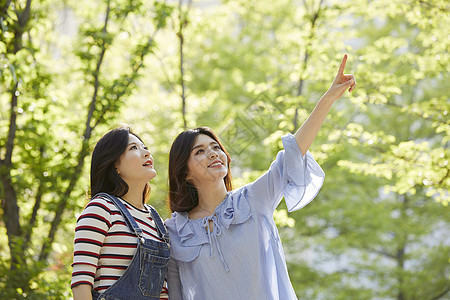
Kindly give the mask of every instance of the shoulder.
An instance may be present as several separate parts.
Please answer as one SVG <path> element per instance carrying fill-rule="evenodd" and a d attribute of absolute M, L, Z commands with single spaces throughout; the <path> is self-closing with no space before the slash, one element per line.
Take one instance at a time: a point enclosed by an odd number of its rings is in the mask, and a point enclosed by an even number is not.
<path fill-rule="evenodd" d="M 164 221 L 170 237 L 171 251 L 171 257 L 184 262 L 189 262 L 195 259 L 199 254 L 202 245 L 208 243 L 208 239 L 203 227 L 202 228 L 201 223 L 196 220 L 193 221 L 189 220 L 187 212 L 174 212 L 168 220 Z"/>
<path fill-rule="evenodd" d="M 117 210 L 115 206 L 109 199 L 99 196 L 95 196 L 88 202 L 84 209 L 82 213 L 82 215 L 89 214 L 95 214 L 105 216 L 110 216 L 116 213 Z"/>
<path fill-rule="evenodd" d="M 188 216 L 189 215 L 185 212 L 173 212 L 170 218 L 166 219 L 164 223 L 167 229 L 175 234 L 176 234 L 177 230 L 177 224 L 180 229 L 185 226 L 187 225 L 185 224 L 189 221 Z"/>
<path fill-rule="evenodd" d="M 148 204 L 144 204 L 145 208 L 146 206 L 147 211 L 151 213 L 153 217 L 153 215 L 154 213 L 156 218 L 157 217 L 162 221 L 163 221 L 160 214 L 159 213 L 152 205 Z"/>
<path fill-rule="evenodd" d="M 101 196 L 94 196 L 89 202 L 86 206 L 86 208 L 89 207 L 93 206 L 98 207 L 102 207 L 109 211 L 112 209 L 110 208 L 115 208 L 115 206 L 113 202 L 109 199 L 105 197 Z"/>
<path fill-rule="evenodd" d="M 235 224 L 240 224 L 246 222 L 252 215 L 252 209 L 250 205 L 249 198 L 249 190 L 250 184 L 244 186 L 229 192 L 226 198 L 222 203 L 217 211 L 219 212 L 219 217 L 221 222 L 224 227 L 228 229 L 230 225 Z"/>
<path fill-rule="evenodd" d="M 88 203 L 82 212 L 77 219 L 77 226 L 86 226 L 105 227 L 104 230 L 111 227 L 113 223 L 114 219 L 113 215 L 117 214 L 116 213 L 113 203 L 106 199 L 99 197 L 93 197 Z"/>

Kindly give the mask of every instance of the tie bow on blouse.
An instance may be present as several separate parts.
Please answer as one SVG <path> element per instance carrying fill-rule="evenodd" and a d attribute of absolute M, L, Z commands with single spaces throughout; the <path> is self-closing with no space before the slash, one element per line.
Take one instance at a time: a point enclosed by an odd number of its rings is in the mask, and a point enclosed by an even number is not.
<path fill-rule="evenodd" d="M 208 235 L 210 247 L 210 257 L 212 258 L 214 257 L 213 240 L 221 261 L 224 266 L 226 272 L 230 271 L 229 267 L 225 261 L 221 249 L 220 244 L 217 238 L 222 232 L 222 231 L 218 223 L 218 219 L 216 214 L 214 214 L 214 215 L 206 217 L 202 219 L 202 225 L 206 230 Z M 211 232 L 211 228 L 210 224 L 211 225 L 213 226 L 213 230 Z"/>

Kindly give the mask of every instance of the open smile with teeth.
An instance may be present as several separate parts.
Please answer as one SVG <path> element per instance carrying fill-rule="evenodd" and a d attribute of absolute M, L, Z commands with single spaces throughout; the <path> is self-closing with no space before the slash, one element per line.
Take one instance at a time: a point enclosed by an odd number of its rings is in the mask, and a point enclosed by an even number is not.
<path fill-rule="evenodd" d="M 223 166 L 223 163 L 219 161 L 215 161 L 217 162 L 214 162 L 208 166 L 208 168 L 212 168 L 221 167 Z"/>

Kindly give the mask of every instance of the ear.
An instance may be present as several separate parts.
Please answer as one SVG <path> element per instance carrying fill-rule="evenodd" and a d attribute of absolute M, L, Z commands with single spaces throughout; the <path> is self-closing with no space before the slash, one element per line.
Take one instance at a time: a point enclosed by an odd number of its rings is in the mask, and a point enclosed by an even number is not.
<path fill-rule="evenodd" d="M 194 178 L 188 173 L 190 172 L 188 172 L 185 177 L 185 181 L 188 183 L 192 184 L 194 180 Z"/>
<path fill-rule="evenodd" d="M 114 165 L 115 171 L 118 172 L 116 173 L 120 175 L 120 171 L 118 169 L 118 163 L 117 161 Z"/>

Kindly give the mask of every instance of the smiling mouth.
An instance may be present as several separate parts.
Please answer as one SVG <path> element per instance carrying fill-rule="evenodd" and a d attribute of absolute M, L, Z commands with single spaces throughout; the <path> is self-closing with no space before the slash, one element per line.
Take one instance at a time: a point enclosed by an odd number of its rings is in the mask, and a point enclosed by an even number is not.
<path fill-rule="evenodd" d="M 148 167 L 146 166 L 153 167 L 153 163 L 151 161 L 147 161 L 147 162 L 142 165 L 146 167 Z"/>
<path fill-rule="evenodd" d="M 216 161 L 212 163 L 213 164 L 208 165 L 208 168 L 215 168 L 224 166 L 224 164 L 220 161 Z"/>

